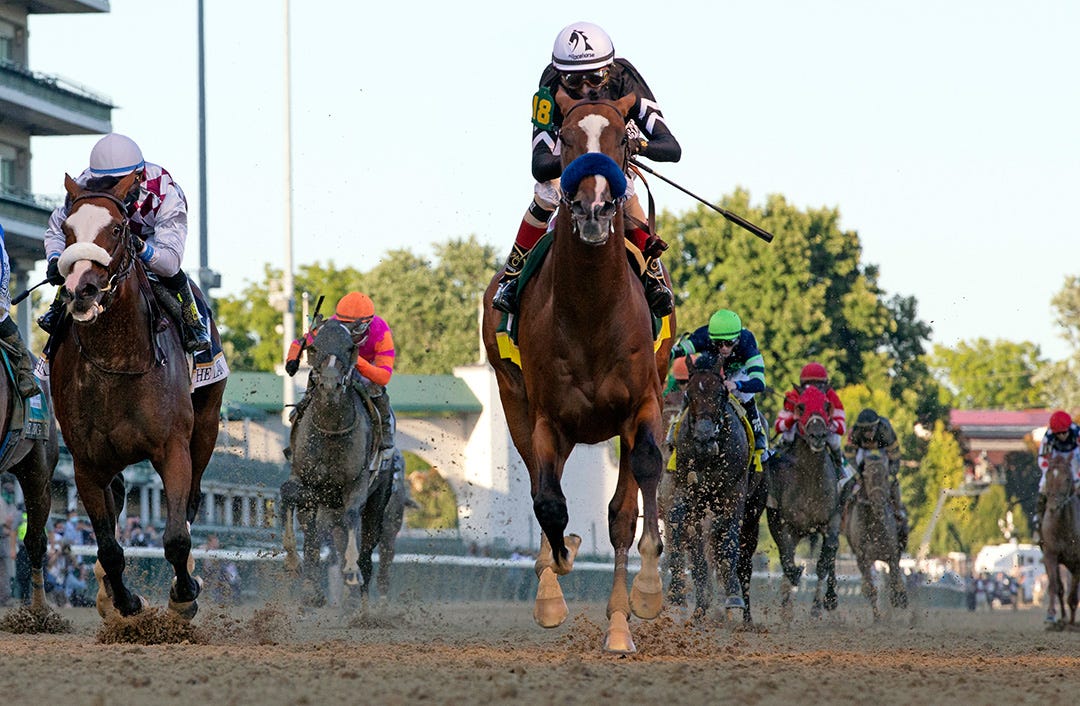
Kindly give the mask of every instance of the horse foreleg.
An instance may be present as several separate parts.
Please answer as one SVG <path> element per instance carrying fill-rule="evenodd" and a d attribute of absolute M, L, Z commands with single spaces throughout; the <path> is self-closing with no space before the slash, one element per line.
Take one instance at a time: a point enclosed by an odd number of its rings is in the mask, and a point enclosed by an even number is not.
<path fill-rule="evenodd" d="M 563 464 L 569 451 L 561 448 L 558 433 L 548 420 L 541 419 L 536 422 L 531 439 L 534 456 L 530 471 L 534 513 L 542 529 L 541 548 L 535 567 L 539 582 L 534 609 L 534 620 L 543 627 L 551 628 L 561 624 L 565 620 L 568 610 L 557 576 L 569 573 L 581 539 L 574 535 L 563 537 L 568 521 L 568 512 L 560 481 Z"/>
<path fill-rule="evenodd" d="M 89 517 L 98 542 L 97 561 L 94 571 L 98 581 L 97 609 L 103 619 L 118 611 L 123 616 L 131 616 L 141 611 L 146 604 L 145 600 L 128 590 L 122 581 L 125 564 L 124 551 L 116 539 L 116 516 L 109 511 L 114 501 L 110 496 L 107 500 L 108 485 L 98 485 L 93 476 L 83 469 L 77 459 L 74 463 L 76 487 Z"/>
<path fill-rule="evenodd" d="M 659 516 L 657 504 L 657 492 L 663 472 L 662 455 L 649 425 L 643 422 L 638 425 L 633 448 L 629 455 L 634 488 L 631 505 L 622 509 L 632 511 L 631 517 L 620 516 L 618 521 L 627 523 L 628 529 L 627 539 L 632 543 L 636 529 L 637 513 L 637 487 L 643 499 L 643 533 L 637 547 L 641 558 L 641 568 L 633 582 L 630 595 L 630 606 L 636 616 L 643 619 L 654 619 L 660 614 L 663 604 L 663 588 L 659 568 L 659 559 L 663 549 L 659 529 Z M 655 412 L 659 420 L 659 407 Z"/>
<path fill-rule="evenodd" d="M 877 590 L 874 577 L 873 561 L 862 552 L 856 551 L 856 560 L 861 576 L 861 587 L 862 593 L 869 603 L 871 607 L 874 622 L 878 622 L 881 617 L 877 597 Z"/>
<path fill-rule="evenodd" d="M 621 459 L 619 477 L 615 493 L 608 506 L 609 538 L 614 549 L 614 565 L 613 582 L 606 611 L 609 622 L 604 645 L 605 651 L 623 654 L 637 652 L 627 623 L 631 608 L 630 596 L 627 591 L 628 561 L 629 549 L 633 541 L 637 516 L 637 500 L 638 486 L 631 473 L 625 442 Z M 647 547 L 647 534 L 638 546 L 655 552 L 655 547 Z M 646 565 L 643 550 L 642 570 L 644 574 Z M 654 567 L 658 575 L 658 562 Z"/>
<path fill-rule="evenodd" d="M 1048 630 L 1057 627 L 1057 606 L 1060 601 L 1063 618 L 1064 616 L 1063 589 L 1056 554 L 1046 553 L 1043 558 L 1048 580 L 1047 591 L 1047 612 L 1044 620 Z"/>
<path fill-rule="evenodd" d="M 541 532 L 541 547 L 534 567 L 539 580 L 533 613 L 535 622 L 542 627 L 552 628 L 562 624 L 568 614 L 568 608 L 555 571 L 552 550 L 546 534 Z M 571 535 L 565 538 L 565 545 L 569 551 L 569 559 L 571 566 L 582 539 L 576 535 Z"/>
<path fill-rule="evenodd" d="M 781 615 L 784 620 L 790 622 L 793 618 L 792 595 L 798 589 L 802 574 L 803 568 L 795 564 L 794 555 L 796 539 L 778 511 L 770 508 L 767 511 L 767 519 L 770 531 L 778 550 L 783 578 L 780 582 L 780 589 Z"/>
<path fill-rule="evenodd" d="M 818 579 L 818 590 L 823 579 L 825 583 L 825 589 L 824 607 L 826 611 L 831 611 L 836 609 L 838 605 L 838 597 L 836 591 L 835 561 L 839 546 L 839 518 L 837 518 L 824 534 L 821 550 L 816 570 Z"/>
<path fill-rule="evenodd" d="M 385 512 L 390 490 L 390 478 L 385 478 L 374 490 L 369 496 L 360 517 L 360 544 L 357 562 L 357 566 L 362 577 L 361 589 L 361 595 L 366 607 L 366 603 L 369 595 L 371 581 L 374 573 L 372 556 L 375 546 L 379 543 L 383 530 Z"/>
<path fill-rule="evenodd" d="M 752 477 L 748 489 L 748 495 L 744 510 L 744 516 L 740 532 L 740 538 L 738 572 L 741 591 L 744 602 L 743 617 L 744 623 L 752 623 L 750 592 L 753 569 L 753 558 L 757 548 L 759 539 L 760 517 L 764 509 L 767 496 L 767 488 L 761 478 Z"/>
<path fill-rule="evenodd" d="M 44 559 L 47 549 L 46 528 L 50 507 L 50 490 L 51 468 L 44 468 L 39 448 L 35 447 L 25 462 L 11 470 L 18 478 L 24 495 L 27 518 L 27 526 L 25 536 L 23 541 L 31 570 L 31 609 L 37 612 L 46 610 L 47 605 L 44 587 Z"/>
<path fill-rule="evenodd" d="M 297 543 L 295 529 L 296 506 L 292 504 L 285 505 L 283 501 L 283 547 L 285 551 L 284 570 L 293 576 L 298 577 L 300 573 L 300 559 L 297 549 Z"/>
<path fill-rule="evenodd" d="M 664 533 L 666 565 L 670 575 L 670 580 L 667 595 L 669 603 L 680 606 L 686 603 L 686 587 L 685 566 L 687 507 L 685 495 L 677 489 L 671 488 L 666 502 L 667 506 L 664 524 Z M 666 485 L 674 486 L 673 474 L 667 473 L 661 485 L 662 489 Z"/>
<path fill-rule="evenodd" d="M 379 549 L 379 563 L 376 583 L 379 596 L 381 600 L 390 600 L 391 574 L 390 569 L 394 560 L 396 537 L 403 523 L 404 507 L 395 502 L 394 509 L 389 518 L 384 518 L 383 529 L 380 534 Z"/>
<path fill-rule="evenodd" d="M 1068 599 L 1069 613 L 1069 625 L 1075 625 L 1076 613 L 1077 608 L 1080 601 L 1080 577 L 1078 577 L 1076 571 L 1071 571 L 1070 575 Z M 1064 621 L 1064 608 L 1063 610 L 1062 620 Z"/>
<path fill-rule="evenodd" d="M 687 514 L 684 539 L 689 554 L 691 577 L 694 585 L 695 605 L 693 615 L 696 620 L 708 619 L 711 606 L 711 592 L 709 565 L 706 555 L 706 548 L 707 542 L 700 512 L 692 508 Z"/>
<path fill-rule="evenodd" d="M 727 496 L 716 514 L 713 531 L 714 538 L 716 575 L 718 588 L 724 592 L 726 598 L 724 606 L 727 619 L 731 619 L 733 610 L 744 610 L 745 606 L 738 571 L 740 556 L 740 541 L 745 503 L 745 487 L 737 487 Z"/>
<path fill-rule="evenodd" d="M 359 585 L 361 581 L 358 568 L 361 555 L 357 540 L 357 526 L 353 519 L 348 519 L 344 530 L 347 534 L 347 540 L 343 556 L 341 569 L 345 584 L 349 586 Z"/>
<path fill-rule="evenodd" d="M 202 579 L 193 576 L 194 562 L 191 552 L 190 524 L 188 514 L 191 483 L 191 459 L 188 447 L 176 442 L 162 460 L 154 464 L 163 484 L 166 507 L 166 522 L 162 537 L 165 558 L 172 565 L 175 575 L 170 589 L 168 607 L 183 619 L 190 620 L 198 613 L 197 599 L 202 587 Z"/>

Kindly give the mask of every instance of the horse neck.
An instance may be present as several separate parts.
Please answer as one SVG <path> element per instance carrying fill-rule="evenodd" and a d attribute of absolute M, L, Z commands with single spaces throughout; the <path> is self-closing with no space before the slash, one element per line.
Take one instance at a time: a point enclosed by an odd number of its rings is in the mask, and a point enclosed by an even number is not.
<path fill-rule="evenodd" d="M 830 486 L 835 488 L 835 477 L 830 478 L 826 468 L 828 457 L 827 449 L 823 448 L 820 452 L 815 452 L 804 438 L 797 435 L 794 471 L 799 489 L 811 490 L 816 494 L 827 494 Z"/>
<path fill-rule="evenodd" d="M 76 325 L 78 338 L 85 348 L 94 350 L 95 357 L 105 357 L 118 364 L 128 361 L 134 364 L 142 363 L 153 354 L 152 348 L 153 344 L 150 329 L 150 307 L 140 289 L 138 272 L 133 271 L 118 281 L 115 293 L 104 310 L 91 325 Z"/>
<path fill-rule="evenodd" d="M 621 211 L 613 220 L 613 231 L 606 242 L 600 245 L 590 245 L 582 242 L 575 232 L 569 208 L 562 207 L 559 212 L 550 257 L 554 266 L 550 268 L 555 292 L 573 292 L 577 296 L 555 297 L 556 307 L 567 311 L 585 314 L 595 311 L 617 311 L 627 299 L 631 281 L 624 240 L 624 223 Z"/>

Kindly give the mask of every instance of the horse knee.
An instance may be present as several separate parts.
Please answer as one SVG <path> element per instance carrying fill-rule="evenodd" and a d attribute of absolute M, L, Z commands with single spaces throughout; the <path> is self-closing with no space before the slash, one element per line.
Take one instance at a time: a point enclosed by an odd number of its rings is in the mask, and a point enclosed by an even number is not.
<path fill-rule="evenodd" d="M 631 452 L 631 468 L 639 485 L 643 485 L 643 481 L 654 480 L 659 481 L 663 470 L 663 461 L 662 454 L 650 430 L 643 425 L 639 427 L 634 446 Z"/>

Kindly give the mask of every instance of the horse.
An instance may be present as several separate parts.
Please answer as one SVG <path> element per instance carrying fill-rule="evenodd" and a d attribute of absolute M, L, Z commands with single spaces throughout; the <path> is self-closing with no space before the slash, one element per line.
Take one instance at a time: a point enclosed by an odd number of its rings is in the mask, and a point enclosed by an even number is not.
<path fill-rule="evenodd" d="M 879 560 L 888 564 L 890 603 L 892 607 L 907 608 L 908 598 L 899 563 L 903 547 L 899 541 L 899 530 L 890 499 L 890 482 L 888 460 L 881 452 L 872 452 L 863 457 L 861 469 L 858 474 L 858 486 L 848 506 L 845 532 L 848 543 L 854 553 L 862 578 L 862 592 L 870 603 L 875 622 L 880 619 L 874 575 L 874 563 Z"/>
<path fill-rule="evenodd" d="M 664 555 L 661 570 L 669 572 L 670 579 L 666 596 L 669 602 L 676 605 L 685 605 L 688 589 L 685 575 L 686 569 L 684 553 L 674 551 L 675 545 L 673 518 L 676 486 L 674 468 L 671 467 L 671 456 L 674 449 L 674 439 L 670 437 L 672 423 L 683 408 L 686 396 L 685 389 L 680 387 L 665 394 L 663 398 L 662 419 L 663 427 L 668 430 L 669 436 L 661 446 L 662 460 L 665 471 L 659 485 L 657 494 L 658 512 L 662 522 L 662 539 L 664 547 L 669 549 Z M 680 534 L 679 541 L 683 541 Z"/>
<path fill-rule="evenodd" d="M 623 169 L 627 160 L 626 115 L 637 99 L 633 94 L 616 101 L 571 99 L 561 88 L 554 97 L 565 118 L 560 132 L 563 198 L 555 219 L 554 237 L 543 268 L 523 286 L 519 297 L 518 344 L 521 366 L 501 357 L 496 331 L 502 317 L 490 304 L 501 273 L 496 273 L 484 294 L 483 341 L 494 370 L 512 441 L 529 470 L 534 512 L 543 531 L 535 568 L 539 581 L 533 619 L 544 628 L 557 627 L 569 613 L 557 578 L 570 572 L 581 540 L 577 535 L 563 536 L 570 517 L 560 483 L 566 458 L 578 443 L 596 444 L 618 436 L 620 448 L 618 485 L 608 506 L 609 536 L 615 553 L 613 584 L 606 610 L 609 621 L 603 649 L 616 653 L 636 652 L 627 620 L 631 612 L 644 620 L 657 617 L 662 607 L 662 584 L 658 567 L 662 546 L 658 524 L 657 487 L 663 472 L 662 454 L 661 389 L 672 341 L 668 338 L 654 350 L 652 320 L 641 283 L 628 264 L 621 202 L 627 186 Z M 629 549 L 636 535 L 639 490 L 643 499 L 644 521 L 640 542 L 641 568 L 627 592 Z"/>
<path fill-rule="evenodd" d="M 280 489 L 284 520 L 283 543 L 287 553 L 286 568 L 294 573 L 300 568 L 305 601 L 311 606 L 322 606 L 326 600 L 318 572 L 322 540 L 329 533 L 336 555 L 343 558 L 342 569 L 348 585 L 356 584 L 352 567 L 356 566 L 361 576 L 359 597 L 366 603 L 373 574 L 372 554 L 382 530 L 383 515 L 390 493 L 390 473 L 371 469 L 374 439 L 373 423 L 363 399 L 354 382 L 357 344 L 348 328 L 336 319 L 328 319 L 319 326 L 312 342 L 307 348 L 311 369 L 305 412 L 294 422 L 290 434 L 291 473 Z M 303 528 L 303 565 L 299 566 L 295 554 L 294 517 Z M 357 548 L 356 528 L 362 531 Z"/>
<path fill-rule="evenodd" d="M 1047 500 L 1041 526 L 1043 560 L 1049 581 L 1047 593 L 1048 603 L 1045 621 L 1048 629 L 1064 630 L 1065 626 L 1065 608 L 1066 604 L 1059 565 L 1065 566 L 1070 573 L 1068 594 L 1069 626 L 1075 625 L 1080 579 L 1080 499 L 1073 481 L 1070 454 L 1052 453 L 1049 457 L 1044 489 Z M 1061 617 L 1056 616 L 1060 607 Z"/>
<path fill-rule="evenodd" d="M 164 555 L 175 571 L 169 597 L 169 608 L 188 621 L 197 613 L 201 580 L 193 576 L 190 525 L 196 519 L 201 499 L 201 479 L 216 443 L 225 378 L 192 390 L 192 369 L 177 328 L 161 315 L 142 262 L 136 255 L 139 242 L 130 230 L 124 199 L 134 184 L 134 173 L 102 191 L 81 188 L 69 175 L 65 181 L 70 207 L 63 227 L 67 246 L 59 260 L 72 325 L 53 337 L 50 366 L 51 390 L 56 417 L 73 460 L 75 483 L 99 543 L 95 571 L 98 581 L 97 608 L 103 619 L 117 612 L 126 618 L 142 611 L 147 601 L 128 589 L 124 582 L 125 553 L 115 538 L 117 517 L 126 500 L 122 472 L 129 465 L 149 459 L 161 479 L 165 495 L 166 521 L 163 533 Z M 211 323 L 213 340 L 220 341 L 216 327 Z"/>
<path fill-rule="evenodd" d="M 396 538 L 404 524 L 404 513 L 407 507 L 418 507 L 417 503 L 406 495 L 406 490 L 403 484 L 409 482 L 404 475 L 404 459 L 400 451 L 395 451 L 391 469 L 392 477 L 390 494 L 383 516 L 382 530 L 378 540 L 379 556 L 379 564 L 376 583 L 379 595 L 384 599 L 388 599 L 390 594 L 390 571 L 395 554 Z M 400 482 L 396 479 L 400 470 Z"/>
<path fill-rule="evenodd" d="M 820 616 L 822 608 L 833 611 L 837 606 L 835 559 L 839 543 L 840 507 L 835 467 L 827 447 L 829 411 L 826 395 L 811 385 L 801 393 L 796 405 L 797 431 L 791 451 L 779 451 L 771 457 L 766 465 L 769 493 L 773 501 L 766 510 L 769 530 L 778 548 L 785 585 L 780 586 L 782 615 L 788 620 L 792 617 L 791 594 L 798 586 L 803 569 L 795 564 L 794 555 L 797 544 L 804 538 L 822 536 L 822 543 L 816 567 L 817 579 L 811 615 Z M 823 579 L 826 585 L 824 603 L 821 596 Z"/>
<path fill-rule="evenodd" d="M 674 497 L 668 521 L 672 528 L 672 542 L 669 547 L 671 564 L 681 566 L 681 555 L 686 545 L 690 549 L 692 575 L 695 587 L 695 618 L 708 618 L 712 594 L 706 548 L 711 549 L 717 584 L 726 597 L 724 608 L 729 618 L 734 610 L 741 609 L 744 623 L 751 623 L 749 591 L 753 555 L 757 545 L 758 523 L 764 502 L 748 508 L 747 501 L 751 488 L 751 458 L 753 439 L 726 387 L 722 367 L 695 367 L 691 371 L 687 387 L 687 409 L 676 436 L 676 464 Z M 707 515 L 712 520 L 705 526 Z"/>

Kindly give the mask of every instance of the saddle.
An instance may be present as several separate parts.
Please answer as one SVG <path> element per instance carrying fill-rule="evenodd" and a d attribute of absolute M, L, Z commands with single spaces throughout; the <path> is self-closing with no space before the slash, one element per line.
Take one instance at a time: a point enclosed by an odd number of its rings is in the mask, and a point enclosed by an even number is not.
<path fill-rule="evenodd" d="M 39 394 L 24 400 L 17 392 L 16 371 L 5 343 L 0 340 L 0 358 L 12 392 L 12 414 L 0 445 L 0 472 L 7 470 L 21 458 L 35 440 L 47 439 L 49 434 L 49 403 L 46 394 Z"/>

